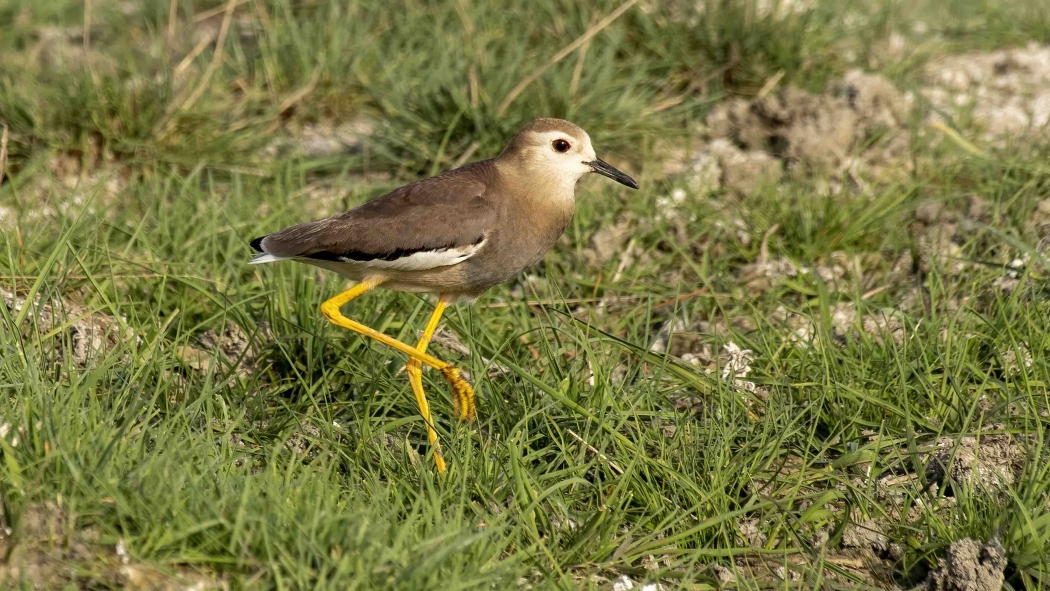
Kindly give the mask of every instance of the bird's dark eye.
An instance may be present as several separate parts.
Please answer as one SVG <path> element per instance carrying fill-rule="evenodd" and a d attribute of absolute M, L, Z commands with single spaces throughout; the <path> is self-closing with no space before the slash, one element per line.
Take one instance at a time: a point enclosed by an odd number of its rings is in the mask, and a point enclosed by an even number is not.
<path fill-rule="evenodd" d="M 563 139 L 558 139 L 553 141 L 552 146 L 555 151 L 560 153 L 564 153 L 568 151 L 571 147 L 569 142 Z"/>

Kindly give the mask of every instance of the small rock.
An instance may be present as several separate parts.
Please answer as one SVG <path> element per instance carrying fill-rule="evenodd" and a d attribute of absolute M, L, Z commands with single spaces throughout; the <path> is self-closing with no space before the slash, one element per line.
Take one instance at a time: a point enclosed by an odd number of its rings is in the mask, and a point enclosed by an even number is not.
<path fill-rule="evenodd" d="M 730 569 L 718 563 L 715 563 L 710 566 L 716 578 L 722 585 L 728 585 L 736 582 L 736 578 L 734 572 Z"/>

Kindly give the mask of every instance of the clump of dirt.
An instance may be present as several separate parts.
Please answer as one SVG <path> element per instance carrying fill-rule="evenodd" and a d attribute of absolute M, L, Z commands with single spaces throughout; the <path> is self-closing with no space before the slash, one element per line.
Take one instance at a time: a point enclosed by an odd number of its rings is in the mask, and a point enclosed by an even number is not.
<path fill-rule="evenodd" d="M 298 456 L 307 455 L 314 446 L 311 441 L 315 441 L 319 439 L 321 435 L 320 429 L 315 425 L 303 419 L 298 426 L 298 430 L 285 441 L 285 445 Z"/>
<path fill-rule="evenodd" d="M 684 180 L 689 189 L 700 195 L 703 195 L 717 191 L 722 187 L 722 178 L 723 170 L 717 159 L 702 146 L 692 152 L 681 146 L 667 146 L 666 151 L 667 156 L 662 163 L 662 174 L 666 177 L 678 177 Z"/>
<path fill-rule="evenodd" d="M 965 220 L 957 212 L 947 209 L 942 202 L 931 202 L 921 205 L 915 212 L 911 230 L 916 239 L 918 251 L 918 266 L 921 271 L 928 273 L 936 269 L 949 275 L 957 275 L 966 269 L 966 261 L 962 260 L 962 249 L 960 245 L 963 239 L 960 228 L 965 226 Z M 970 209 L 979 211 L 980 208 L 971 207 Z"/>
<path fill-rule="evenodd" d="M 887 536 L 878 522 L 869 519 L 860 523 L 850 523 L 843 530 L 841 543 L 843 548 L 871 551 L 878 555 L 888 553 L 890 549 L 890 543 Z"/>
<path fill-rule="evenodd" d="M 761 524 L 756 519 L 750 518 L 738 520 L 738 529 L 740 534 L 743 538 L 748 546 L 754 548 L 758 548 L 764 546 L 768 539 Z"/>
<path fill-rule="evenodd" d="M 726 138 L 750 153 L 756 152 L 774 156 L 784 161 L 788 169 L 829 174 L 851 175 L 857 162 L 851 157 L 856 151 L 864 162 L 877 163 L 898 162 L 907 148 L 907 138 L 868 142 L 870 138 L 902 127 L 911 109 L 911 102 L 887 80 L 880 76 L 853 71 L 832 86 L 832 92 L 822 95 L 814 95 L 790 86 L 781 92 L 750 100 L 736 99 L 720 105 L 708 117 L 706 123 L 709 135 L 714 139 Z M 719 160 L 724 170 L 732 167 Z"/>
<path fill-rule="evenodd" d="M 856 114 L 832 97 L 816 96 L 790 86 L 780 93 L 751 101 L 740 99 L 729 101 L 709 115 L 707 122 L 712 137 L 731 139 L 749 150 L 759 150 L 777 155 L 793 166 L 801 165 L 813 169 L 830 169 L 847 156 L 852 145 L 857 119 Z"/>
<path fill-rule="evenodd" d="M 1004 548 L 998 539 L 994 538 L 984 545 L 970 538 L 964 538 L 951 543 L 946 558 L 938 560 L 938 568 L 931 573 L 926 581 L 926 590 L 931 591 L 998 591 L 1002 588 L 1004 580 L 1004 571 L 1007 565 Z"/>
<path fill-rule="evenodd" d="M 765 151 L 753 149 L 743 149 L 726 138 L 717 137 L 699 148 L 690 160 L 671 158 L 665 166 L 664 172 L 673 175 L 681 175 L 690 189 L 699 194 L 714 192 L 723 187 L 729 192 L 739 196 L 749 195 L 763 187 L 777 182 L 783 177 L 783 165 L 781 161 Z"/>
<path fill-rule="evenodd" d="M 721 564 L 713 563 L 710 567 L 711 572 L 721 585 L 726 586 L 731 585 L 735 585 L 736 581 L 736 576 L 733 570 Z"/>
<path fill-rule="evenodd" d="M 604 226 L 594 233 L 591 238 L 591 247 L 584 250 L 584 256 L 591 261 L 592 266 L 601 266 L 622 253 L 624 245 L 630 237 L 632 229 L 630 219 L 622 219 L 613 224 Z"/>
<path fill-rule="evenodd" d="M 926 471 L 926 477 L 929 481 L 942 484 L 949 480 L 960 485 L 967 485 L 979 490 L 994 492 L 1001 491 L 1012 485 L 1021 471 L 1026 457 L 1025 449 L 1021 441 L 1009 434 L 984 434 L 979 437 L 967 436 L 958 438 L 944 437 L 937 440 L 936 447 L 928 456 Z"/>
<path fill-rule="evenodd" d="M 996 147 L 1023 143 L 1023 141 L 1050 139 L 1050 46 L 1032 43 L 1023 48 L 1004 49 L 986 53 L 975 52 L 948 56 L 932 61 L 926 68 L 926 85 L 920 93 L 935 109 L 958 116 L 982 131 L 982 140 Z"/>
<path fill-rule="evenodd" d="M 1001 356 L 1004 370 L 1009 374 L 1018 373 L 1022 367 L 1026 368 L 1031 368 L 1034 361 L 1030 351 L 1025 343 L 1021 342 L 1014 347 L 1007 348 L 1001 351 Z"/>
<path fill-rule="evenodd" d="M 196 371 L 206 373 L 211 369 L 213 360 L 218 359 L 225 367 L 233 368 L 236 376 L 245 377 L 254 371 L 258 357 L 258 353 L 247 334 L 236 324 L 228 322 L 220 334 L 213 330 L 208 330 L 199 337 L 196 345 L 186 345 L 178 348 L 175 353 L 187 366 Z M 269 329 L 263 324 L 260 328 L 264 338 Z"/>
<path fill-rule="evenodd" d="M 690 151 L 680 146 L 669 147 L 663 173 L 680 178 L 696 193 L 703 194 L 723 189 L 737 196 L 750 195 L 762 187 L 778 182 L 786 170 L 794 173 L 827 175 L 831 179 L 830 191 L 839 192 L 847 188 L 859 193 L 866 185 L 865 176 L 874 180 L 891 179 L 909 170 L 908 151 L 911 137 L 903 131 L 914 102 L 883 77 L 854 70 L 831 85 L 829 92 L 818 96 L 793 87 L 752 99 L 734 99 L 721 104 L 707 116 L 700 143 Z"/>
<path fill-rule="evenodd" d="M 680 319 L 672 319 L 667 321 L 662 325 L 650 347 L 650 351 L 657 353 L 668 353 L 673 356 L 681 359 L 685 362 L 695 366 L 706 366 L 712 363 L 714 359 L 713 350 L 710 344 L 705 342 L 705 334 L 701 331 L 696 329 L 688 330 L 684 322 Z"/>
<path fill-rule="evenodd" d="M 1029 229 L 1035 233 L 1041 240 L 1050 237 L 1050 198 L 1042 200 L 1038 203 L 1030 218 L 1028 223 Z"/>
<path fill-rule="evenodd" d="M 56 336 L 67 335 L 70 343 L 71 362 L 78 366 L 86 366 L 88 362 L 118 348 L 129 339 L 139 339 L 123 317 L 117 318 L 102 314 L 66 299 L 58 298 L 42 302 L 39 298 L 31 304 L 36 309 L 29 314 L 36 319 L 38 332 L 42 335 L 57 331 Z M 12 315 L 17 315 L 27 304 L 25 299 L 0 289 L 0 299 Z M 60 338 L 51 337 L 51 350 L 45 350 L 48 359 L 53 361 L 62 359 L 65 353 L 64 341 Z"/>
<path fill-rule="evenodd" d="M 0 587 L 15 586 L 28 583 L 31 587 L 40 589 L 65 588 L 74 583 L 84 588 L 116 587 L 132 590 L 192 590 L 228 589 L 228 583 L 204 575 L 187 567 L 161 568 L 133 560 L 123 540 L 114 545 L 101 543 L 98 529 L 78 526 L 77 518 L 55 500 L 23 507 L 12 537 L 0 536 L 0 552 L 5 558 L 0 564 Z"/>
<path fill-rule="evenodd" d="M 772 289 L 778 279 L 795 277 L 805 273 L 806 269 L 801 269 L 789 259 L 785 258 L 770 259 L 766 257 L 761 257 L 754 262 L 741 267 L 739 276 L 748 292 L 753 294 L 764 293 Z"/>

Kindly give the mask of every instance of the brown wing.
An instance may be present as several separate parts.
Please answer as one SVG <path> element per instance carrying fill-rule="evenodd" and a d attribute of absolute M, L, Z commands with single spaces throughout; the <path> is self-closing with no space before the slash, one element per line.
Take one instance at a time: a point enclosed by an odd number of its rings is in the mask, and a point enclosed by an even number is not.
<path fill-rule="evenodd" d="M 483 161 L 404 186 L 335 217 L 293 226 L 252 241 L 252 247 L 277 259 L 302 257 L 352 262 L 393 261 L 416 253 L 459 249 L 480 243 L 495 222 L 496 212 L 491 200 L 486 195 L 492 173 L 490 161 Z"/>

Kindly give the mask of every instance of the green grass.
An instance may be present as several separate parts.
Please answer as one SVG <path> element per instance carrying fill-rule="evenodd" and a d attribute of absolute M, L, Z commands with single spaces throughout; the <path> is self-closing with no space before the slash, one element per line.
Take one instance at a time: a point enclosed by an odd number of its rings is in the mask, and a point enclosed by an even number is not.
<path fill-rule="evenodd" d="M 653 215 L 655 204 L 680 185 L 660 177 L 661 149 L 689 141 L 689 130 L 726 95 L 751 96 L 781 70 L 784 84 L 819 91 L 849 68 L 848 51 L 867 64 L 889 34 L 922 17 L 931 30 L 902 61 L 877 66 L 905 88 L 914 85 L 926 60 L 948 52 L 1050 41 L 1050 14 L 1041 1 L 822 3 L 782 18 L 763 16 L 752 2 L 713 2 L 695 23 L 683 17 L 692 2 L 642 2 L 592 40 L 575 86 L 576 52 L 547 70 L 499 117 L 496 108 L 514 85 L 619 3 L 550 0 L 500 3 L 378 2 L 249 2 L 238 6 L 221 63 L 190 108 L 181 109 L 213 59 L 209 45 L 180 82 L 171 73 L 194 46 L 192 18 L 215 4 L 179 1 L 176 38 L 166 41 L 170 4 L 153 0 L 126 14 L 117 3 L 93 6 L 89 60 L 84 62 L 82 2 L 0 3 L 0 121 L 10 126 L 8 176 L 0 187 L 0 210 L 17 214 L 0 236 L 0 287 L 14 293 L 68 302 L 121 322 L 131 331 L 82 366 L 73 362 L 72 315 L 50 324 L 32 307 L 0 310 L 0 441 L 0 523 L 13 529 L 0 571 L 28 555 L 13 548 L 46 548 L 70 588 L 119 587 L 113 546 L 123 539 L 133 562 L 165 571 L 198 571 L 239 588 L 332 589 L 602 588 L 621 575 L 674 588 L 718 588 L 714 565 L 765 564 L 737 574 L 740 588 L 787 587 L 772 574 L 779 564 L 799 574 L 801 587 L 863 587 L 871 583 L 837 561 L 846 524 L 875 518 L 900 550 L 878 580 L 906 587 L 919 583 L 955 539 L 1000 537 L 1008 555 L 1007 582 L 1015 589 L 1040 587 L 1050 576 L 1050 454 L 1047 450 L 1050 312 L 1045 284 L 1050 265 L 1029 220 L 1050 191 L 1046 148 L 978 157 L 913 130 L 913 172 L 855 198 L 823 195 L 812 178 L 792 178 L 743 198 L 690 193 L 681 210 L 685 225 Z M 637 194 L 592 178 L 579 186 L 577 213 L 564 239 L 533 272 L 548 280 L 535 287 L 502 286 L 447 313 L 445 325 L 471 348 L 470 357 L 433 349 L 469 371 L 478 391 L 478 423 L 455 423 L 447 385 L 435 373 L 424 378 L 451 471 L 436 475 L 399 355 L 330 326 L 317 308 L 345 285 L 337 278 L 293 263 L 249 268 L 247 239 L 308 217 L 310 188 L 324 182 L 347 190 L 319 216 L 359 203 L 409 179 L 448 167 L 476 143 L 474 159 L 494 155 L 522 123 L 538 116 L 564 116 L 589 129 L 600 154 L 610 154 L 644 183 Z M 923 452 L 939 439 L 987 431 L 1016 434 L 1026 454 L 1013 482 L 995 495 L 962 483 L 924 491 Z M 913 212 L 929 201 L 963 213 L 972 194 L 992 205 L 993 221 L 968 229 L 960 275 L 935 267 L 917 281 L 892 279 L 893 262 L 915 243 Z M 723 327 L 697 337 L 718 352 L 729 340 L 752 351 L 755 394 L 648 347 L 671 317 Z M 326 158 L 266 158 L 261 149 L 290 126 L 352 119 L 364 113 L 378 124 L 364 151 Z M 746 288 L 740 269 L 759 258 L 761 238 L 776 224 L 768 249 L 807 268 L 840 253 L 864 259 L 864 281 L 823 282 L 816 272 L 778 279 L 763 293 Z M 347 307 L 355 318 L 410 341 L 430 313 L 429 299 L 377 292 Z M 904 338 L 832 329 L 835 304 L 848 301 L 866 314 L 899 307 L 919 284 L 932 305 L 900 311 Z M 595 231 L 631 219 L 636 259 L 614 283 L 619 259 L 597 265 L 585 252 Z M 23 516 L 57 502 L 68 527 L 58 541 L 34 540 Z M 813 346 L 797 347 L 776 317 L 780 307 L 814 322 Z M 234 326 L 252 345 L 229 356 L 200 340 Z M 1028 253 L 1018 289 L 994 290 L 1007 262 Z M 915 478 L 891 501 L 874 484 L 889 474 Z M 71 27 L 72 42 L 41 45 L 43 25 Z M 71 547 L 90 530 L 96 558 L 72 558 Z M 1024 346 L 1034 363 L 1011 368 L 1003 354 Z M 62 166 L 84 169 L 78 187 L 62 185 Z M 90 180 L 95 172 L 121 181 L 113 195 Z M 744 537 L 751 522 L 768 538 L 758 547 Z M 205 351 L 206 365 L 186 359 L 186 345 Z M 736 219 L 752 240 L 736 239 Z"/>

